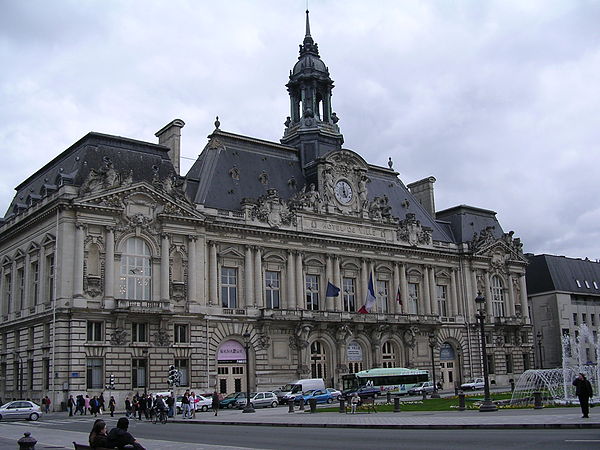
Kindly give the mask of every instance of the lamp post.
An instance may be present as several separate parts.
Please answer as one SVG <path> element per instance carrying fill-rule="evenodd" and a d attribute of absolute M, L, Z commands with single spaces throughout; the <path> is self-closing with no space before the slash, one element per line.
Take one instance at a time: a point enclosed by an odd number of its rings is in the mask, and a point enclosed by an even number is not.
<path fill-rule="evenodd" d="M 431 398 L 440 398 L 439 393 L 438 395 L 437 389 L 435 369 L 435 364 L 434 351 L 437 341 L 436 336 L 434 332 L 430 332 L 428 336 L 429 340 L 429 344 L 431 351 L 432 374 L 433 384 L 433 390 L 431 394 Z"/>
<path fill-rule="evenodd" d="M 484 379 L 484 392 L 485 398 L 479 409 L 480 412 L 488 412 L 497 411 L 496 405 L 492 402 L 490 397 L 489 380 L 486 345 L 484 321 L 485 321 L 485 298 L 479 291 L 475 301 L 478 307 L 478 312 L 476 317 L 479 321 L 480 327 L 481 339 L 482 359 Z"/>
<path fill-rule="evenodd" d="M 543 336 L 541 331 L 538 331 L 536 336 L 537 338 L 537 342 L 539 354 L 539 369 L 543 369 L 543 363 L 542 344 L 542 340 Z"/>
<path fill-rule="evenodd" d="M 19 399 L 23 400 L 23 375 L 22 358 L 18 352 L 14 350 L 13 355 L 19 359 L 19 372 L 18 381 L 16 378 L 15 380 L 18 384 L 19 395 Z"/>
<path fill-rule="evenodd" d="M 250 332 L 244 332 L 243 337 L 245 346 L 246 356 L 246 376 L 247 390 L 246 394 L 247 398 L 246 405 L 243 410 L 243 413 L 254 413 L 255 411 L 251 404 L 250 399 L 250 373 L 249 366 L 250 368 L 249 359 L 250 336 Z"/>

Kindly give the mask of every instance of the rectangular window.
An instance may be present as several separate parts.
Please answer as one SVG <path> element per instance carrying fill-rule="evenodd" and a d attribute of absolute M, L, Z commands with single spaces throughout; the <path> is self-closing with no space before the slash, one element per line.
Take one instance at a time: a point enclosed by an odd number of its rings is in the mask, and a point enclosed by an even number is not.
<path fill-rule="evenodd" d="M 38 261 L 33 261 L 30 266 L 29 280 L 29 291 L 30 289 L 29 295 L 31 299 L 31 305 L 29 306 L 34 306 L 38 304 L 39 300 L 39 265 Z"/>
<path fill-rule="evenodd" d="M 54 293 L 54 262 L 55 264 L 54 258 L 54 254 L 46 255 L 46 284 L 45 289 L 46 287 L 45 298 L 46 302 L 49 303 L 52 301 Z"/>
<path fill-rule="evenodd" d="M 344 311 L 351 312 L 356 311 L 356 304 L 355 300 L 356 296 L 356 292 L 355 279 L 353 278 L 343 278 L 343 300 L 344 304 L 343 307 Z"/>
<path fill-rule="evenodd" d="M 488 371 L 489 374 L 495 374 L 495 368 L 494 359 L 494 355 L 487 355 Z"/>
<path fill-rule="evenodd" d="M 43 361 L 43 379 L 44 389 L 48 390 L 50 387 L 50 359 L 48 358 L 44 358 Z"/>
<path fill-rule="evenodd" d="M 265 291 L 266 307 L 272 309 L 280 309 L 280 273 L 275 271 L 265 271 Z"/>
<path fill-rule="evenodd" d="M 103 358 L 88 358 L 86 361 L 86 385 L 88 389 L 103 389 Z"/>
<path fill-rule="evenodd" d="M 148 331 L 146 323 L 138 323 L 134 322 L 132 325 L 132 342 L 136 342 L 143 343 L 148 342 Z"/>
<path fill-rule="evenodd" d="M 521 331 L 521 336 L 522 344 L 527 344 L 529 341 L 528 337 L 528 333 L 527 331 L 523 331 L 522 333 Z"/>
<path fill-rule="evenodd" d="M 506 373 L 509 374 L 513 372 L 512 355 L 507 354 L 505 357 Z"/>
<path fill-rule="evenodd" d="M 24 269 L 25 268 L 21 267 L 17 269 L 16 276 L 16 287 L 17 291 L 16 294 L 15 311 L 19 311 L 23 308 L 24 304 L 25 286 L 25 274 Z"/>
<path fill-rule="evenodd" d="M 587 323 L 587 315 L 586 313 L 582 313 L 582 323 L 585 324 Z"/>
<path fill-rule="evenodd" d="M 437 296 L 437 300 L 439 315 L 442 317 L 448 317 L 447 304 L 447 285 L 436 285 Z"/>
<path fill-rule="evenodd" d="M 34 388 L 34 363 L 32 359 L 29 359 L 27 364 L 28 366 L 28 374 L 29 390 L 33 390 Z"/>
<path fill-rule="evenodd" d="M 594 326 L 596 326 L 596 315 L 592 313 L 593 314 L 590 314 L 591 325 Z"/>
<path fill-rule="evenodd" d="M 590 350 L 589 348 L 585 348 L 585 356 L 587 365 L 592 363 L 590 356 Z"/>
<path fill-rule="evenodd" d="M 6 362 L 2 362 L 1 364 L 0 362 L 0 388 L 3 392 L 6 391 L 6 387 L 7 367 Z"/>
<path fill-rule="evenodd" d="M 6 273 L 4 277 L 3 289 L 3 313 L 6 314 L 10 313 L 12 309 L 12 273 Z"/>
<path fill-rule="evenodd" d="M 419 312 L 418 304 L 419 306 L 419 283 L 408 283 L 408 296 L 407 313 L 410 314 L 417 315 Z"/>
<path fill-rule="evenodd" d="M 576 325 L 577 327 L 578 323 L 577 313 L 573 313 L 573 323 L 575 327 Z"/>
<path fill-rule="evenodd" d="M 309 310 L 319 310 L 319 276 L 307 274 L 306 277 L 306 308 Z"/>
<path fill-rule="evenodd" d="M 531 369 L 530 368 L 530 358 L 528 353 L 523 353 L 523 365 L 524 371 Z"/>
<path fill-rule="evenodd" d="M 99 342 L 103 341 L 103 332 L 102 334 L 103 323 L 98 321 L 87 321 L 87 342 Z"/>
<path fill-rule="evenodd" d="M 180 386 L 190 386 L 189 379 L 188 360 L 186 359 L 176 359 L 174 364 L 176 368 L 180 373 Z"/>
<path fill-rule="evenodd" d="M 389 284 L 387 280 L 377 280 L 377 311 L 381 313 L 388 313 Z"/>
<path fill-rule="evenodd" d="M 188 331 L 188 325 L 186 324 L 175 324 L 174 327 L 174 343 L 177 344 L 183 343 L 187 343 L 189 342 Z"/>
<path fill-rule="evenodd" d="M 237 269 L 235 268 L 222 267 L 221 272 L 221 300 L 223 308 L 237 308 Z"/>
<path fill-rule="evenodd" d="M 132 359 L 132 388 L 145 388 L 147 385 L 146 379 L 147 373 L 147 361 L 144 359 Z"/>
<path fill-rule="evenodd" d="M 14 361 L 13 364 L 13 377 L 14 379 L 13 384 L 14 390 L 15 392 L 22 389 L 21 385 L 22 381 L 20 372 L 19 361 Z"/>

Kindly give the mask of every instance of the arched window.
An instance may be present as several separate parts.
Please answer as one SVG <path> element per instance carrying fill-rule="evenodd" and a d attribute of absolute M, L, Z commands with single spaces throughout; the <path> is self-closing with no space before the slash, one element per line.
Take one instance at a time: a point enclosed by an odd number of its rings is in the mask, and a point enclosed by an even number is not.
<path fill-rule="evenodd" d="M 120 287 L 119 291 L 121 298 L 135 300 L 150 300 L 151 294 L 151 254 L 148 246 L 143 239 L 136 237 L 132 237 L 127 240 L 121 257 L 120 274 Z"/>
<path fill-rule="evenodd" d="M 382 360 L 383 368 L 390 368 L 397 367 L 396 354 L 396 350 L 394 344 L 390 341 L 386 341 L 382 348 Z"/>
<path fill-rule="evenodd" d="M 312 378 L 320 378 L 325 379 L 327 378 L 326 361 L 326 356 L 325 351 L 320 341 L 316 341 L 311 344 L 311 370 Z"/>
<path fill-rule="evenodd" d="M 504 317 L 505 313 L 504 290 L 502 281 L 499 276 L 496 275 L 491 278 L 492 312 L 494 317 Z"/>

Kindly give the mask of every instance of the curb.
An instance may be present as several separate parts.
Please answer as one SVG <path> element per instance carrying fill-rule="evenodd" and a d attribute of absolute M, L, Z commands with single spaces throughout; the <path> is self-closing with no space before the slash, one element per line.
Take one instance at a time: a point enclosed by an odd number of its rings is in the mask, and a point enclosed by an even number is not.
<path fill-rule="evenodd" d="M 552 424 L 430 424 L 426 425 L 410 424 L 347 424 L 305 423 L 255 422 L 225 421 L 177 420 L 169 420 L 169 423 L 181 423 L 211 425 L 263 426 L 266 427 L 290 427 L 313 428 L 346 428 L 369 429 L 402 429 L 425 430 L 467 430 L 472 429 L 476 430 L 485 429 L 591 429 L 600 428 L 600 424 L 594 423 L 574 423 Z"/>

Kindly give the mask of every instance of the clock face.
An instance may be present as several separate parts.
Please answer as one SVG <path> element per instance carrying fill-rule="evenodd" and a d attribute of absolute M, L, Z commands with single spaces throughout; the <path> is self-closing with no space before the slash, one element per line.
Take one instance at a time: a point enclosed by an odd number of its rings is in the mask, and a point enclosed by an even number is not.
<path fill-rule="evenodd" d="M 347 204 L 350 203 L 353 197 L 353 192 L 352 188 L 348 182 L 344 180 L 341 180 L 336 183 L 335 188 L 335 195 L 339 202 L 343 204 Z"/>

